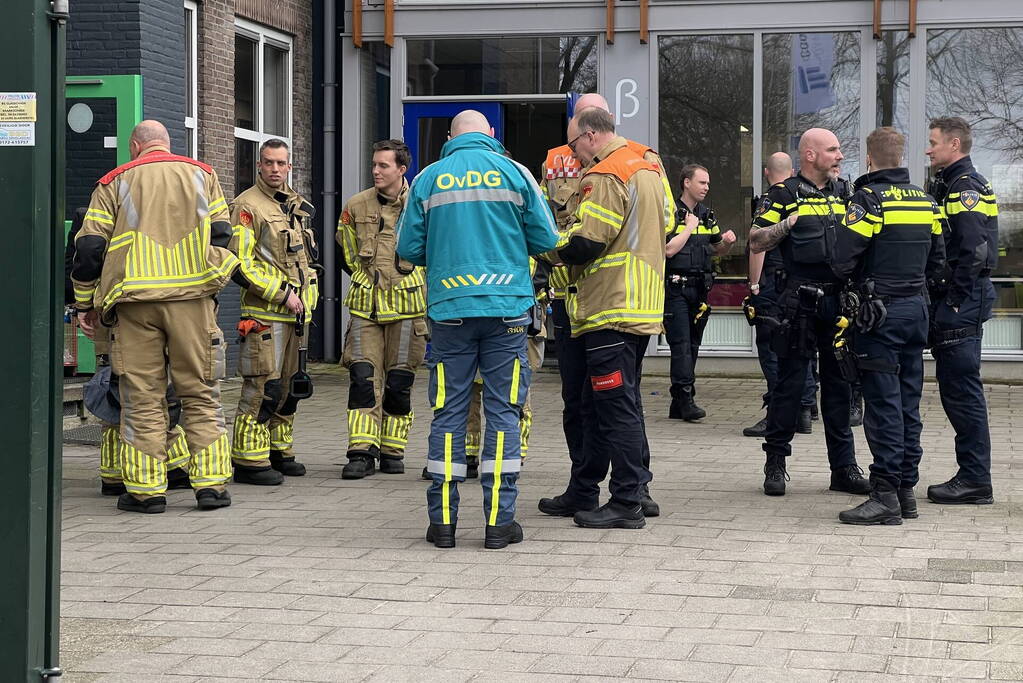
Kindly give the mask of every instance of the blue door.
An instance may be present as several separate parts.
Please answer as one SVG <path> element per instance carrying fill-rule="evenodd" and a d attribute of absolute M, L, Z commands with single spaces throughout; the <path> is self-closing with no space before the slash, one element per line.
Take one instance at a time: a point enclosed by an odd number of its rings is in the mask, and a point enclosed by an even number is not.
<path fill-rule="evenodd" d="M 403 133 L 405 142 L 411 152 L 412 160 L 406 175 L 410 181 L 423 168 L 439 159 L 442 146 L 447 141 L 451 118 L 465 109 L 474 109 L 484 114 L 494 129 L 495 138 L 504 143 L 503 103 L 498 102 L 417 102 L 405 104 L 403 109 L 404 119 Z"/>

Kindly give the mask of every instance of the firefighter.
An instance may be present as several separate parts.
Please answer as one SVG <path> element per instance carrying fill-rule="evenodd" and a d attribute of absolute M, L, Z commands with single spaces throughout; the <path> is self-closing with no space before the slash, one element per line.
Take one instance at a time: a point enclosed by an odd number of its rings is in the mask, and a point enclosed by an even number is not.
<path fill-rule="evenodd" d="M 285 476 L 303 476 L 307 470 L 292 454 L 294 416 L 298 402 L 291 389 L 291 380 L 299 370 L 299 350 L 308 329 L 307 323 L 318 300 L 317 250 L 311 224 L 315 209 L 288 185 L 288 177 L 292 167 L 289 146 L 281 139 L 267 139 L 259 148 L 256 184 L 236 197 L 231 206 L 233 229 L 231 247 L 241 262 L 240 271 L 246 283 L 241 300 L 241 319 L 237 327 L 239 338 L 239 370 L 244 380 L 233 430 L 232 456 L 235 482 L 260 485 L 279 485 Z"/>
<path fill-rule="evenodd" d="M 836 241 L 835 272 L 844 279 L 852 278 L 852 290 L 857 296 L 853 322 L 857 331 L 853 344 L 855 355 L 836 344 L 851 377 L 858 373 L 865 402 L 864 433 L 874 459 L 870 469 L 870 497 L 857 507 L 839 513 L 839 520 L 851 524 L 901 524 L 903 519 L 919 517 L 913 490 L 918 480 L 918 466 L 922 456 L 919 406 L 923 384 L 923 351 L 927 341 L 928 315 L 925 287 L 927 279 L 937 274 L 945 264 L 940 211 L 932 198 L 910 182 L 909 170 L 901 166 L 906 139 L 892 127 L 881 127 L 866 138 L 868 173 L 858 179 Z"/>
<path fill-rule="evenodd" d="M 956 433 L 955 446 L 958 472 L 946 482 L 928 487 L 927 496 L 932 502 L 943 504 L 993 504 L 991 472 L 991 442 L 986 401 L 980 371 L 983 323 L 991 318 L 995 293 L 990 277 L 998 262 L 998 208 L 996 195 L 988 181 L 978 173 L 971 159 L 972 131 L 965 119 L 953 117 L 931 120 L 927 153 L 933 167 L 939 169 L 932 191 L 946 219 L 945 242 L 947 269 L 929 283 L 932 306 L 930 343 L 942 405 Z"/>
<path fill-rule="evenodd" d="M 181 404 L 189 452 L 188 474 L 200 509 L 215 509 L 232 503 L 225 484 L 231 475 L 230 446 L 220 400 L 219 383 L 225 368 L 224 337 L 217 325 L 214 297 L 238 267 L 238 260 L 227 248 L 232 233 L 227 206 L 214 169 L 198 161 L 170 153 L 168 132 L 160 122 L 146 120 L 135 126 L 129 144 L 132 160 L 102 177 L 94 190 L 84 223 L 78 236 L 72 274 L 80 325 L 91 336 L 99 323 L 111 325 L 111 370 L 118 376 L 121 402 L 120 451 L 126 492 L 118 497 L 119 510 L 158 514 L 166 509 L 168 415 L 166 405 L 168 371 Z"/>
<path fill-rule="evenodd" d="M 377 459 L 381 473 L 398 474 L 404 473 L 404 453 L 414 416 L 411 404 L 411 393 L 416 371 L 424 359 L 427 337 L 424 269 L 396 256 L 396 223 L 405 206 L 409 187 L 404 176 L 411 159 L 407 146 L 399 140 L 385 140 L 373 144 L 373 187 L 353 196 L 343 208 L 335 237 L 342 248 L 342 266 L 352 279 L 344 305 L 349 308 L 350 319 L 344 342 L 342 362 L 351 375 L 348 402 L 348 461 L 341 471 L 343 479 L 360 479 L 375 473 Z"/>
<path fill-rule="evenodd" d="M 550 262 L 570 265 L 570 283 L 566 305 L 573 334 L 560 352 L 564 364 L 565 429 L 568 442 L 582 445 L 572 456 L 572 474 L 564 494 L 540 501 L 539 509 L 548 515 L 573 516 L 576 525 L 594 528 L 642 528 L 645 524 L 643 503 L 651 477 L 647 462 L 648 452 L 639 388 L 643 357 L 650 335 L 661 332 L 664 301 L 664 233 L 671 214 L 665 213 L 666 197 L 659 169 L 631 150 L 625 139 L 615 134 L 614 118 L 601 108 L 592 107 L 579 111 L 568 126 L 569 148 L 584 165 L 574 225 L 560 236 L 556 249 L 545 256 Z M 611 466 L 610 501 L 599 509 L 599 485 Z M 570 423 L 568 414 L 581 416 Z"/>
<path fill-rule="evenodd" d="M 429 279 L 429 314 L 432 326 L 429 395 L 434 411 L 429 440 L 428 470 L 433 480 L 427 492 L 429 522 L 426 540 L 441 548 L 454 547 L 459 505 L 458 483 L 466 480 L 465 435 L 471 388 L 478 369 L 484 381 L 483 404 L 486 423 L 480 465 L 485 521 L 484 548 L 499 549 L 523 540 L 523 530 L 515 518 L 521 457 L 518 424 L 532 374 L 527 361 L 526 340 L 531 319 L 529 312 L 536 302 L 529 272 L 529 256 L 550 250 L 557 242 L 557 229 L 552 215 L 535 180 L 524 167 L 507 158 L 484 115 L 468 109 L 452 119 L 451 136 L 442 149 L 440 160 L 424 169 L 415 179 L 399 228 L 398 255 L 425 268 Z"/>
<path fill-rule="evenodd" d="M 574 396 L 566 395 L 566 360 L 559 354 L 571 337 L 571 326 L 565 306 L 566 289 L 569 283 L 569 268 L 563 265 L 554 265 L 550 275 L 550 286 L 552 294 L 550 324 L 553 330 L 559 373 L 562 379 L 563 419 L 564 431 L 570 456 L 573 462 L 582 458 L 582 442 L 577 438 L 582 435 L 574 426 L 580 423 L 579 402 Z M 549 150 L 541 172 L 542 188 L 561 231 L 567 231 L 575 222 L 575 216 L 579 201 L 578 191 L 584 167 L 568 144 Z M 661 178 L 665 194 L 665 211 L 669 231 L 673 228 L 676 209 L 665 167 L 657 152 L 642 143 L 625 140 L 630 150 L 655 166 Z M 605 98 L 597 93 L 588 93 L 579 97 L 574 108 L 578 112 L 593 106 L 609 113 L 609 106 Z M 646 491 L 643 499 L 644 515 L 650 517 L 659 515 L 658 505 Z M 649 449 L 643 453 L 644 464 L 649 470 Z M 556 508 L 548 514 L 557 514 Z M 644 439 L 643 448 L 648 443 Z"/>
<path fill-rule="evenodd" d="M 768 426 L 763 447 L 766 454 L 764 492 L 768 495 L 784 495 L 788 473 L 785 460 L 791 453 L 790 443 L 796 430 L 808 368 L 815 353 L 819 356 L 821 387 L 821 413 L 824 424 L 831 475 L 831 490 L 860 494 L 869 492 L 869 483 L 856 463 L 853 436 L 849 425 L 851 396 L 848 382 L 840 375 L 832 346 L 835 322 L 840 312 L 841 283 L 831 268 L 835 235 L 846 209 L 835 184 L 843 157 L 838 139 L 831 131 L 815 128 L 805 132 L 799 142 L 800 173 L 769 189 L 764 205 L 771 204 L 763 215 L 779 221 L 768 227 L 754 227 L 750 233 L 750 249 L 758 254 L 777 247 L 782 255 L 782 266 L 778 274 L 780 323 L 772 335 L 772 344 L 779 359 L 778 379 L 768 410 Z"/>
<path fill-rule="evenodd" d="M 696 421 L 706 416 L 706 412 L 695 403 L 695 368 L 704 330 L 710 314 L 708 295 L 714 279 L 711 257 L 725 255 L 737 239 L 733 231 L 721 232 L 712 210 L 702 203 L 709 191 L 710 177 L 706 168 L 697 164 L 687 164 L 681 172 L 682 193 L 674 227 L 666 234 L 665 311 L 664 320 L 665 334 L 671 351 L 670 370 L 671 380 L 669 418 Z"/>

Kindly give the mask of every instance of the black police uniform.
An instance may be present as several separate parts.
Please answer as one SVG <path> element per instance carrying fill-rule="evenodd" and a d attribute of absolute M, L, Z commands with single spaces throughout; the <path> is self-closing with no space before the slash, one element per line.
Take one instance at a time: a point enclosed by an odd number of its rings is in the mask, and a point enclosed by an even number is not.
<path fill-rule="evenodd" d="M 870 489 L 856 464 L 853 437 L 849 424 L 850 386 L 841 376 L 832 348 L 835 323 L 839 315 L 841 283 L 830 267 L 836 231 L 845 213 L 845 201 L 837 195 L 835 184 L 829 181 L 821 190 L 800 174 L 770 188 L 768 196 L 780 222 L 794 212 L 800 217 L 789 233 L 777 246 L 782 258 L 782 269 L 777 272 L 781 323 L 771 337 L 778 360 L 778 381 L 768 409 L 768 426 L 763 447 L 766 454 L 764 491 L 769 495 L 784 495 L 786 474 L 785 458 L 791 454 L 790 443 L 797 425 L 800 403 L 810 362 L 815 352 L 820 356 L 821 410 L 831 471 L 831 489 L 864 494 Z"/>
<path fill-rule="evenodd" d="M 665 273 L 665 294 L 664 327 L 671 354 L 670 364 L 671 394 L 672 399 L 669 410 L 669 418 L 692 420 L 704 418 L 706 412 L 695 405 L 695 368 L 704 331 L 709 315 L 708 294 L 713 282 L 712 249 L 723 240 L 713 212 L 700 202 L 690 210 L 680 200 L 674 228 L 666 236 L 666 241 L 673 239 L 684 229 L 686 216 L 691 211 L 700 220 L 683 246 L 674 256 L 667 258 Z"/>
<path fill-rule="evenodd" d="M 912 490 L 919 480 L 918 467 L 922 454 L 920 436 L 922 429 L 919 407 L 923 383 L 923 351 L 927 341 L 928 315 L 925 293 L 926 280 L 939 272 L 944 264 L 944 245 L 940 210 L 932 198 L 910 182 L 909 170 L 902 168 L 877 170 L 859 178 L 837 238 L 834 272 L 843 278 L 851 278 L 860 296 L 860 312 L 856 316 L 857 331 L 854 347 L 865 404 L 864 432 L 874 460 L 870 467 L 872 491 L 868 501 L 839 515 L 841 521 L 856 524 L 902 524 L 902 518 L 918 517 Z M 877 311 L 879 306 L 887 315 L 868 320 L 867 311 Z"/>
<path fill-rule="evenodd" d="M 989 277 L 998 262 L 998 211 L 996 197 L 989 183 L 976 170 L 970 157 L 966 156 L 939 172 L 931 189 L 946 218 L 945 242 L 947 266 L 944 276 L 931 282 L 932 318 L 932 347 L 942 405 L 956 433 L 955 448 L 959 468 L 955 477 L 945 484 L 929 487 L 928 496 L 933 502 L 992 503 L 990 464 L 990 438 L 987 409 L 980 372 L 982 324 L 991 317 L 995 293 Z"/>

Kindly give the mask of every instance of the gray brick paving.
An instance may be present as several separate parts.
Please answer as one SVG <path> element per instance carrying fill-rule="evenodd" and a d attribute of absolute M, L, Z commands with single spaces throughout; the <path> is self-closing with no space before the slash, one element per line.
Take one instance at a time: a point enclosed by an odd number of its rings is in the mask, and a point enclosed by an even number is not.
<path fill-rule="evenodd" d="M 1023 455 L 1021 386 L 989 386 L 996 505 L 946 508 L 920 502 L 921 517 L 898 527 L 866 528 L 839 525 L 835 516 L 858 498 L 829 491 L 822 428 L 795 440 L 788 496 L 771 500 L 761 494 L 761 442 L 739 436 L 739 429 L 757 419 L 762 382 L 745 379 L 701 379 L 700 402 L 710 414 L 701 424 L 679 424 L 665 419 L 666 378 L 649 376 L 643 384 L 654 473 L 653 492 L 663 512 L 642 531 L 579 530 L 567 519 L 545 517 L 535 509 L 538 498 L 561 492 L 567 473 L 556 376 L 543 372 L 535 380 L 533 440 L 520 483 L 519 513 L 527 540 L 502 551 L 483 551 L 479 483 L 464 484 L 456 550 L 440 551 L 425 543 L 425 483 L 420 481 L 429 411 L 420 380 L 406 474 L 349 482 L 338 477 L 344 449 L 344 377 L 332 368 L 317 367 L 317 395 L 302 405 L 296 427 L 297 452 L 310 472 L 275 488 L 233 485 L 234 506 L 214 513 L 198 513 L 188 492 L 172 491 L 165 516 L 144 517 L 116 511 L 113 500 L 98 495 L 96 449 L 74 445 L 65 448 L 62 625 L 62 662 L 70 682 L 225 683 L 229 681 L 609 681 L 919 681 L 1023 679 Z M 942 481 L 954 471 L 953 437 L 932 384 L 925 388 L 923 484 Z M 227 382 L 224 393 L 229 413 L 239 385 Z M 857 429 L 859 462 L 870 462 L 862 433 Z"/>

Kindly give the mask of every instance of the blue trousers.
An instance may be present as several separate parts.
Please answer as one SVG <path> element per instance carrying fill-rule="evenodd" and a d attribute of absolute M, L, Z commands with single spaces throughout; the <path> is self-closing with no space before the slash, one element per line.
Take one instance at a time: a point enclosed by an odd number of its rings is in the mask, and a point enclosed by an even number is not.
<path fill-rule="evenodd" d="M 979 484 L 991 484 L 990 462 L 991 448 L 987 406 L 980 374 L 981 354 L 980 324 L 991 318 L 995 294 L 989 278 L 980 278 L 975 283 L 968 298 L 964 300 L 957 313 L 942 301 L 937 305 L 934 315 L 934 325 L 939 331 L 974 327 L 977 333 L 952 343 L 932 348 L 941 401 L 945 412 L 956 433 L 955 440 L 956 459 L 959 467 L 958 476 L 969 482 Z"/>
<path fill-rule="evenodd" d="M 842 379 L 833 350 L 833 339 L 839 308 L 838 294 L 828 294 L 821 299 L 815 312 L 809 316 L 820 365 L 821 395 L 821 416 L 824 424 L 829 463 L 832 470 L 856 464 L 854 442 L 850 425 L 850 410 L 851 396 L 850 385 Z M 790 444 L 796 429 L 802 395 L 805 390 L 811 359 L 790 350 L 778 353 L 779 376 L 768 409 L 768 425 L 763 448 L 768 455 L 788 456 L 792 453 Z M 779 296 L 779 305 L 785 307 L 788 297 L 797 297 L 796 291 L 791 287 Z"/>
<path fill-rule="evenodd" d="M 756 342 L 759 363 L 767 384 L 767 391 L 763 396 L 763 402 L 766 407 L 770 404 L 772 394 L 777 384 L 778 374 L 778 357 L 771 347 L 771 331 L 768 325 L 761 323 L 756 325 Z M 758 295 L 752 296 L 751 301 L 756 310 L 757 316 L 772 317 L 780 321 L 778 298 L 773 275 L 765 275 L 761 280 L 761 288 Z M 808 408 L 816 404 L 817 380 L 815 374 L 816 361 L 812 361 L 810 366 L 800 404 L 802 408 Z"/>
<path fill-rule="evenodd" d="M 922 455 L 920 440 L 922 425 L 919 410 L 923 381 L 923 350 L 927 340 L 928 318 L 925 297 L 921 295 L 892 299 L 886 304 L 887 318 L 878 329 L 856 335 L 854 344 L 860 367 L 860 379 L 864 401 L 864 433 L 873 457 L 870 467 L 871 476 L 883 479 L 896 488 L 913 488 L 919 481 L 918 468 Z"/>
<path fill-rule="evenodd" d="M 483 489 L 483 505 L 486 525 L 503 526 L 514 521 L 518 478 L 521 466 L 519 422 L 531 378 L 526 345 L 526 327 L 530 318 L 524 314 L 514 318 L 469 318 L 431 322 L 431 349 L 427 364 L 430 370 L 429 397 L 434 412 L 430 435 L 427 469 L 433 480 L 427 492 L 429 518 L 432 524 L 452 524 L 457 521 L 459 498 L 457 485 L 467 476 L 465 440 L 472 385 L 478 371 L 483 381 L 483 408 L 486 424 L 480 462 L 480 479 Z"/>

